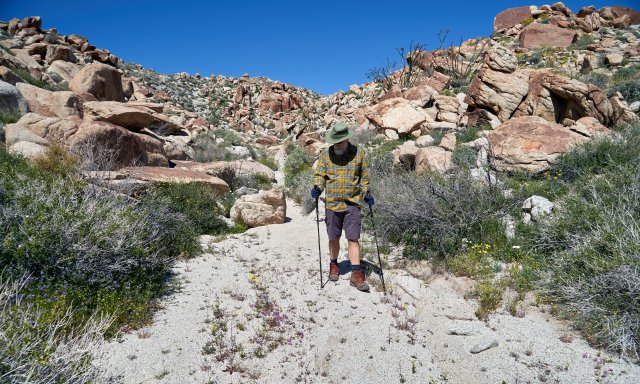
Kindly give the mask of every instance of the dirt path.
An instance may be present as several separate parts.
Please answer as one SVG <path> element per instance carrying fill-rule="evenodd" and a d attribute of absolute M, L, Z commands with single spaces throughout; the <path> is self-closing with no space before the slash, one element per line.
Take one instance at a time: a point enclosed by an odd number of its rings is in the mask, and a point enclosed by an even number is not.
<path fill-rule="evenodd" d="M 201 237 L 207 253 L 175 267 L 177 291 L 166 298 L 152 325 L 121 337 L 108 344 L 105 360 L 100 362 L 112 374 L 120 375 L 125 383 L 427 383 L 525 383 L 529 382 L 574 383 L 640 383 L 640 367 L 592 349 L 566 325 L 534 307 L 528 308 L 521 319 L 501 310 L 484 323 L 474 317 L 476 303 L 463 297 L 469 285 L 465 279 L 423 273 L 424 279 L 413 278 L 403 270 L 385 270 L 388 296 L 373 289 L 371 293 L 361 293 L 349 285 L 349 268 L 345 255 L 341 255 L 341 279 L 319 289 L 317 238 L 315 215 L 302 216 L 297 207 L 288 202 L 288 223 L 257 228 L 216 242 L 210 236 Z M 322 248 L 326 256 L 326 235 L 321 226 Z M 574 337 L 570 344 L 559 340 L 565 334 Z M 378 280 L 375 274 L 368 279 L 375 285 Z M 322 267 L 327 268 L 325 255 Z"/>

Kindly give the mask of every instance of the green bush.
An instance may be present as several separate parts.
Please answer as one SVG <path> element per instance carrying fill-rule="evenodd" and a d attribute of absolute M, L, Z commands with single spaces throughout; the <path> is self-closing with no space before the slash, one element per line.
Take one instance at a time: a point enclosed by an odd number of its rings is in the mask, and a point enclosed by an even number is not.
<path fill-rule="evenodd" d="M 553 166 L 552 173 L 561 175 L 562 179 L 571 182 L 583 176 L 598 174 L 611 167 L 627 164 L 638 163 L 640 160 L 640 124 L 636 124 L 619 129 L 618 136 L 606 136 L 588 142 L 561 156 L 555 165 Z"/>
<path fill-rule="evenodd" d="M 262 164 L 265 165 L 271 169 L 275 171 L 279 170 L 278 169 L 278 165 L 275 160 L 269 157 L 259 157 L 257 161 Z"/>
<path fill-rule="evenodd" d="M 470 126 L 460 132 L 456 133 L 456 138 L 458 143 L 463 143 L 470 142 L 480 137 L 480 132 L 483 130 L 489 130 L 491 129 L 490 125 L 486 125 L 474 126 Z"/>
<path fill-rule="evenodd" d="M 610 87 L 608 92 L 608 96 L 610 97 L 617 92 L 621 93 L 625 101 L 629 103 L 636 101 L 640 101 L 640 77 L 632 80 L 623 81 Z"/>
<path fill-rule="evenodd" d="M 639 137 L 640 123 L 620 131 L 617 136 L 597 139 L 564 155 L 554 168 L 570 182 L 568 191 L 559 199 L 556 211 L 549 221 L 531 234 L 537 252 L 545 258 L 546 273 L 541 285 L 550 300 L 557 303 L 564 313 L 574 319 L 578 327 L 601 345 L 636 357 L 640 357 L 640 325 L 637 320 L 640 316 L 640 241 L 640 227 L 637 218 L 640 213 L 640 175 L 637 170 L 640 153 Z"/>
<path fill-rule="evenodd" d="M 228 151 L 227 148 L 230 148 L 232 145 L 239 144 L 240 140 L 239 136 L 234 131 L 218 129 L 219 130 L 209 131 L 195 136 L 193 142 L 194 142 L 193 147 L 195 155 L 194 160 L 198 162 L 229 161 L 239 159 L 239 157 Z M 223 140 L 220 144 L 215 140 L 221 139 Z"/>
<path fill-rule="evenodd" d="M 14 73 L 30 84 L 40 88 L 46 89 L 52 91 L 64 91 L 69 90 L 67 86 L 52 85 L 43 80 L 39 80 L 32 76 L 27 69 L 17 67 L 12 69 Z"/>
<path fill-rule="evenodd" d="M 582 50 L 586 49 L 586 47 L 590 45 L 595 43 L 595 41 L 594 37 L 589 34 L 586 34 L 579 38 L 576 42 L 571 45 L 572 48 Z"/>
<path fill-rule="evenodd" d="M 608 86 L 609 82 L 609 77 L 605 74 L 594 72 L 588 73 L 590 74 L 580 76 L 580 81 L 587 84 L 592 84 L 596 86 L 602 90 L 606 90 Z"/>
<path fill-rule="evenodd" d="M 219 216 L 224 216 L 223 206 L 218 204 L 218 193 L 212 189 L 209 185 L 202 183 L 168 183 L 158 185 L 149 191 L 146 195 L 142 197 L 148 207 L 167 207 L 174 211 L 183 214 L 189 221 L 192 225 L 194 231 L 198 234 L 203 234 L 214 235 L 223 233 L 228 231 L 226 224 Z"/>
<path fill-rule="evenodd" d="M 148 321 L 154 298 L 160 293 L 165 273 L 177 256 L 189 257 L 200 251 L 197 235 L 188 219 L 170 208 L 149 202 L 139 202 L 100 187 L 96 187 L 71 178 L 58 176 L 31 166 L 22 159 L 0 150 L 0 270 L 5 270 L 10 278 L 27 274 L 33 278 L 23 289 L 31 294 L 26 304 L 36 305 L 52 314 L 61 313 L 73 304 L 75 309 L 74 321 L 66 325 L 70 328 L 81 327 L 94 313 L 114 316 L 113 330 L 124 324 L 136 325 Z"/>
<path fill-rule="evenodd" d="M 455 148 L 452 154 L 452 161 L 459 166 L 466 168 L 475 168 L 477 153 L 475 149 L 468 146 L 459 145 L 455 147 Z"/>
<path fill-rule="evenodd" d="M 415 258 L 443 259 L 459 253 L 466 242 L 495 244 L 504 241 L 504 226 L 501 219 L 514 203 L 502 195 L 495 185 L 473 179 L 467 170 L 461 169 L 445 176 L 431 173 L 417 175 L 413 173 L 396 172 L 372 181 L 377 199 L 377 211 L 380 222 L 379 233 L 390 242 L 405 244 L 405 255 Z"/>
<path fill-rule="evenodd" d="M 112 382 L 110 378 L 91 362 L 101 348 L 104 332 L 109 326 L 109 319 L 91 319 L 81 328 L 69 330 L 67 324 L 74 321 L 74 310 L 67 308 L 56 308 L 53 316 L 57 319 L 52 321 L 51 306 L 24 305 L 25 301 L 31 302 L 23 288 L 29 278 L 8 279 L 6 274 L 0 272 L 0 378 L 3 383 L 72 383 L 76 384 Z M 65 313 L 59 314 L 61 310 Z"/>
<path fill-rule="evenodd" d="M 574 186 L 574 190 L 561 200 L 558 208 L 549 224 L 543 230 L 537 240 L 537 247 L 546 257 L 550 266 L 548 274 L 542 285 L 545 290 L 575 321 L 580 328 L 607 348 L 640 357 L 640 325 L 637 321 L 640 316 L 640 255 L 640 225 L 637 218 L 640 213 L 640 176 L 635 165 L 609 167 L 600 176 L 578 181 Z"/>
<path fill-rule="evenodd" d="M 636 65 L 634 66 L 625 68 L 621 68 L 615 72 L 611 78 L 611 86 L 608 90 L 608 94 L 610 98 L 615 92 L 620 92 L 628 103 L 640 100 L 640 65 Z"/>
<path fill-rule="evenodd" d="M 311 212 L 315 206 L 315 202 L 309 197 L 309 192 L 313 186 L 313 172 L 312 167 L 313 163 L 313 159 L 305 153 L 303 149 L 292 143 L 289 143 L 286 148 L 286 158 L 284 167 L 285 187 L 290 197 L 297 203 L 301 205 L 305 213 Z"/>

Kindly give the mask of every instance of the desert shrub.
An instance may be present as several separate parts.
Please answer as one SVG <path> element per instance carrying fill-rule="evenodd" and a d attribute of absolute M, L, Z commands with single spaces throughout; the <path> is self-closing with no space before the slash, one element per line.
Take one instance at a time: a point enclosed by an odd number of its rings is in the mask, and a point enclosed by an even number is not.
<path fill-rule="evenodd" d="M 51 322 L 73 303 L 75 309 L 73 322 L 68 325 L 70 329 L 80 326 L 95 313 L 114 315 L 113 330 L 125 323 L 138 324 L 148 320 L 154 299 L 161 290 L 164 275 L 176 256 L 194 256 L 199 250 L 199 243 L 190 223 L 184 216 L 164 206 L 141 203 L 103 188 L 85 184 L 72 178 L 61 178 L 31 166 L 21 159 L 12 156 L 0 149 L 0 267 L 11 276 L 29 275 L 34 278 L 25 286 L 32 304 L 37 304 L 51 315 Z"/>
<path fill-rule="evenodd" d="M 52 91 L 64 91 L 69 89 L 66 85 L 52 85 L 43 80 L 40 80 L 32 76 L 26 68 L 15 67 L 12 70 L 14 73 L 30 84 L 40 88 L 46 89 Z"/>
<path fill-rule="evenodd" d="M 365 130 L 360 130 L 356 132 L 350 140 L 350 142 L 361 147 L 371 145 L 378 145 L 382 143 L 383 139 L 382 140 L 378 138 L 378 133 L 374 130 L 367 129 Z"/>
<path fill-rule="evenodd" d="M 594 37 L 589 34 L 586 34 L 577 39 L 571 46 L 572 48 L 582 50 L 586 49 L 586 47 L 590 45 L 595 43 L 595 41 Z"/>
<path fill-rule="evenodd" d="M 561 157 L 552 171 L 560 173 L 568 184 L 566 193 L 559 197 L 554 215 L 530 234 L 536 252 L 545 258 L 545 277 L 540 284 L 550 301 L 556 302 L 564 313 L 576 321 L 577 326 L 585 332 L 590 340 L 608 348 L 638 357 L 640 353 L 640 290 L 640 270 L 639 247 L 640 226 L 637 219 L 640 209 L 640 177 L 637 171 L 637 165 L 640 158 L 639 135 L 640 123 L 620 130 L 615 136 L 600 138 L 575 148 Z"/>
<path fill-rule="evenodd" d="M 278 169 L 278 165 L 274 159 L 269 157 L 263 156 L 257 159 L 258 162 L 266 166 L 275 171 L 279 170 Z"/>
<path fill-rule="evenodd" d="M 583 82 L 583 83 L 592 84 L 596 86 L 602 90 L 605 90 L 608 86 L 609 81 L 609 77 L 603 73 L 591 72 L 591 73 L 580 76 L 579 80 Z"/>
<path fill-rule="evenodd" d="M 45 384 L 64 383 L 94 383 L 111 382 L 97 366 L 91 364 L 91 360 L 96 356 L 103 341 L 103 335 L 110 323 L 109 319 L 90 318 L 83 327 L 68 330 L 68 323 L 73 321 L 73 310 L 67 311 L 54 321 L 49 321 L 46 309 L 28 305 L 23 288 L 29 279 L 23 276 L 15 279 L 8 279 L 5 273 L 0 273 L 0 381 L 4 383 L 41 383 Z"/>
<path fill-rule="evenodd" d="M 563 177 L 562 172 L 558 170 L 552 170 L 544 173 L 533 175 L 526 172 L 516 172 L 512 173 L 507 181 L 508 187 L 513 191 L 515 196 L 519 201 L 523 201 L 527 198 L 536 195 L 544 197 L 552 201 L 561 196 L 567 193 L 569 186 L 567 182 Z"/>
<path fill-rule="evenodd" d="M 46 172 L 58 175 L 65 176 L 75 174 L 78 170 L 79 162 L 76 156 L 71 154 L 58 144 L 55 144 L 48 147 L 43 154 L 36 156 L 33 160 L 34 166 Z"/>
<path fill-rule="evenodd" d="M 286 148 L 286 158 L 284 167 L 285 187 L 289 195 L 294 201 L 302 206 L 303 212 L 308 213 L 315 207 L 315 203 L 309 195 L 309 191 L 313 188 L 313 172 L 312 167 L 313 163 L 313 159 L 305 153 L 303 149 L 292 143 L 289 143 Z"/>
<path fill-rule="evenodd" d="M 477 154 L 475 149 L 468 146 L 459 145 L 455 147 L 455 148 L 452 154 L 452 161 L 456 164 L 462 167 L 467 168 L 474 168 L 476 163 L 476 158 Z"/>
<path fill-rule="evenodd" d="M 613 96 L 616 92 L 620 92 L 623 96 L 624 100 L 630 103 L 636 101 L 640 101 L 640 77 L 637 78 L 620 82 L 611 86 L 608 93 L 609 97 Z"/>
<path fill-rule="evenodd" d="M 239 143 L 240 139 L 238 135 L 231 130 L 218 129 L 213 131 L 202 133 L 194 137 L 193 143 L 194 141 L 193 147 L 195 155 L 194 160 L 200 162 L 223 161 L 229 161 L 238 159 L 239 157 L 228 151 L 227 148 L 229 148 L 233 145 Z M 222 141 L 218 143 L 217 139 L 222 139 Z"/>
<path fill-rule="evenodd" d="M 262 173 L 259 173 L 254 176 L 254 178 L 259 189 L 267 190 L 272 188 L 272 181 L 270 177 L 269 176 Z"/>
<path fill-rule="evenodd" d="M 551 171 L 561 175 L 565 181 L 573 181 L 583 176 L 598 174 L 611 167 L 627 164 L 638 163 L 640 160 L 640 124 L 635 124 L 626 127 L 622 127 L 616 135 L 602 137 L 588 142 L 561 156 Z"/>
<path fill-rule="evenodd" d="M 615 72 L 611 78 L 611 85 L 607 92 L 610 98 L 615 92 L 620 92 L 627 102 L 631 102 L 640 100 L 640 65 L 636 65 L 634 66 L 625 68 L 621 68 Z"/>
<path fill-rule="evenodd" d="M 366 155 L 365 160 L 366 161 L 370 180 L 376 180 L 387 175 L 393 171 L 393 151 L 398 145 L 398 141 L 386 141 L 378 146 L 368 149 L 365 154 Z"/>
<path fill-rule="evenodd" d="M 596 177 L 584 178 L 575 183 L 573 191 L 561 200 L 556 211 L 548 225 L 544 226 L 537 239 L 537 248 L 547 259 L 550 266 L 542 285 L 548 296 L 561 307 L 592 340 L 610 349 L 640 357 L 640 269 L 640 224 L 637 219 L 640 212 L 640 176 L 635 165 L 613 165 Z"/>
<path fill-rule="evenodd" d="M 202 183 L 166 183 L 153 187 L 143 198 L 148 206 L 168 207 L 174 211 L 184 215 L 192 225 L 194 231 L 198 234 L 206 234 L 213 235 L 222 233 L 227 231 L 226 223 L 219 217 L 224 215 L 223 207 L 217 203 L 218 193 L 212 189 L 209 185 Z"/>
<path fill-rule="evenodd" d="M 20 117 L 18 115 L 14 114 L 4 113 L 0 113 L 0 125 L 2 125 L 14 123 L 18 121 Z"/>
<path fill-rule="evenodd" d="M 483 125 L 475 126 L 469 126 L 465 129 L 461 131 L 456 133 L 456 138 L 458 143 L 463 143 L 470 142 L 480 137 L 480 132 L 483 130 L 489 130 L 492 128 L 487 124 Z"/>
<path fill-rule="evenodd" d="M 474 243 L 484 242 L 493 244 L 504 240 L 504 227 L 499 219 L 506 214 L 512 202 L 504 197 L 495 186 L 483 181 L 473 180 L 468 171 L 462 168 L 447 175 L 429 173 L 418 175 L 411 173 L 396 172 L 374 181 L 374 192 L 377 196 L 377 210 L 379 218 L 379 232 L 390 241 L 405 244 L 405 252 L 410 258 L 445 258 L 457 254 L 462 248 L 465 240 Z"/>

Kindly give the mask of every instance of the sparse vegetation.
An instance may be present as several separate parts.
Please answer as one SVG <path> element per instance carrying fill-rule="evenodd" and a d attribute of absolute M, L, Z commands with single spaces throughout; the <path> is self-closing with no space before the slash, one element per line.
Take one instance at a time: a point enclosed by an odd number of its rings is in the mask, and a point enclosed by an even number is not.
<path fill-rule="evenodd" d="M 545 257 L 549 265 L 542 285 L 550 301 L 560 304 L 564 314 L 576 320 L 576 324 L 594 341 L 613 350 L 624 352 L 637 358 L 640 354 L 640 327 L 636 320 L 640 314 L 639 290 L 640 282 L 637 238 L 640 234 L 640 228 L 635 218 L 640 210 L 640 179 L 637 172 L 637 165 L 640 158 L 640 148 L 636 143 L 640 130 L 639 124 L 621 130 L 619 138 L 601 138 L 564 156 L 557 166 L 572 182 L 570 190 L 561 200 L 557 211 L 547 225 L 543 226 L 535 237 L 535 249 Z"/>
<path fill-rule="evenodd" d="M 18 67 L 16 67 L 11 70 L 17 75 L 30 84 L 35 86 L 41 88 L 51 91 L 61 91 L 68 90 L 68 87 L 65 85 L 54 85 L 50 84 L 43 80 L 40 80 L 32 76 L 27 69 Z"/>
<path fill-rule="evenodd" d="M 286 152 L 287 156 L 284 167 L 285 185 L 289 196 L 297 203 L 303 207 L 303 211 L 307 213 L 312 211 L 315 207 L 315 203 L 308 194 L 313 186 L 313 171 L 312 169 L 313 159 L 308 156 L 303 149 L 292 143 L 289 143 L 286 148 Z"/>
<path fill-rule="evenodd" d="M 580 50 L 584 50 L 585 49 L 590 45 L 595 43 L 596 42 L 594 37 L 589 34 L 585 34 L 579 38 L 572 44 L 572 48 Z"/>
<path fill-rule="evenodd" d="M 51 147 L 45 155 L 35 160 L 34 166 L 0 148 L 0 264 L 2 293 L 0 303 L 0 317 L 2 340 L 10 340 L 11 349 L 2 348 L 3 360 L 0 371 L 3 377 L 39 377 L 38 382 L 75 382 L 92 374 L 88 345 L 114 333 L 122 326 L 134 327 L 147 323 L 156 305 L 156 299 L 165 288 L 165 276 L 176 257 L 192 257 L 200 252 L 197 234 L 231 232 L 216 216 L 222 211 L 209 188 L 198 185 L 169 185 L 155 188 L 138 200 L 113 192 L 106 188 L 90 184 L 77 177 L 77 161 L 61 148 Z M 19 295 L 12 287 L 20 286 Z M 4 324 L 17 320 L 9 327 Z"/>
<path fill-rule="evenodd" d="M 371 68 L 366 75 L 371 81 L 379 83 L 384 90 L 388 90 L 396 84 L 403 88 L 409 88 L 413 85 L 421 71 L 417 64 L 417 56 L 421 54 L 424 50 L 424 44 L 416 43 L 412 41 L 407 50 L 403 47 L 395 49 L 400 59 L 399 63 L 388 59 L 385 66 Z"/>

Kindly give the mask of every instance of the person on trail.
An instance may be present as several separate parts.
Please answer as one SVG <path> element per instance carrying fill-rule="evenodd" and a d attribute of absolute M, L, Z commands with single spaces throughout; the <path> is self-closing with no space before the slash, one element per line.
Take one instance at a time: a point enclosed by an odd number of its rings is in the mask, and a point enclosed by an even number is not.
<path fill-rule="evenodd" d="M 340 240 L 343 228 L 348 242 L 348 255 L 351 265 L 351 273 L 350 284 L 361 291 L 368 291 L 369 287 L 360 265 L 360 248 L 359 241 L 361 229 L 361 213 L 362 201 L 370 205 L 374 205 L 374 199 L 369 190 L 368 173 L 363 150 L 350 143 L 348 139 L 353 136 L 353 132 L 344 124 L 337 122 L 325 136 L 326 142 L 332 145 L 320 154 L 314 175 L 314 186 L 311 191 L 311 197 L 317 200 L 324 190 L 325 196 L 325 219 L 329 241 L 330 264 L 329 271 L 329 280 L 337 281 L 339 276 L 338 259 L 340 248 Z"/>

